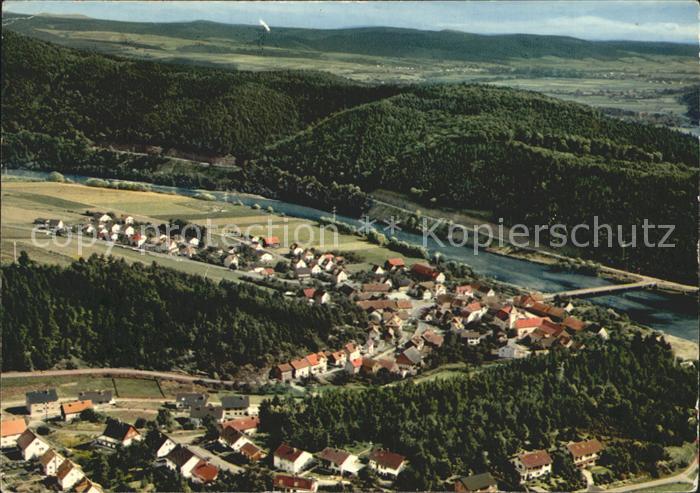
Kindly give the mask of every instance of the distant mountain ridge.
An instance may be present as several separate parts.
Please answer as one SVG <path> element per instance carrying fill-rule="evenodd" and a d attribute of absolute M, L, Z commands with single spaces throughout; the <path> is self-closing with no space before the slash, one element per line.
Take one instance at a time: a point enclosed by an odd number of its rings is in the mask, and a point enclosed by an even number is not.
<path fill-rule="evenodd" d="M 282 27 L 273 26 L 271 32 L 263 33 L 260 26 L 227 24 L 208 21 L 161 23 L 126 22 L 69 16 L 25 16 L 6 12 L 3 19 L 16 19 L 3 27 L 48 41 L 60 42 L 61 37 L 46 31 L 105 31 L 129 34 L 168 36 L 188 40 L 220 39 L 235 42 L 244 46 L 257 47 L 261 42 L 264 46 L 310 52 L 329 52 L 376 56 L 388 56 L 406 58 L 472 61 L 505 60 L 513 58 L 539 58 L 544 57 L 612 59 L 633 56 L 659 55 L 666 56 L 695 56 L 697 50 L 694 45 L 661 42 L 613 41 L 589 41 L 571 37 L 527 34 L 483 35 L 450 30 L 434 31 L 388 27 L 370 27 L 326 30 Z"/>

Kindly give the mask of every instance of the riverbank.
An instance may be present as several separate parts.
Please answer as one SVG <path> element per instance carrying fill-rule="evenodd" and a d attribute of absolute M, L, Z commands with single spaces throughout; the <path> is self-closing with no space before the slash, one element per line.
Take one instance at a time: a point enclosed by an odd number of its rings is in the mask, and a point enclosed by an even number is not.
<path fill-rule="evenodd" d="M 670 344 L 675 355 L 680 358 L 687 361 L 692 361 L 700 359 L 700 346 L 698 343 L 672 335 L 664 334 L 665 340 Z"/>

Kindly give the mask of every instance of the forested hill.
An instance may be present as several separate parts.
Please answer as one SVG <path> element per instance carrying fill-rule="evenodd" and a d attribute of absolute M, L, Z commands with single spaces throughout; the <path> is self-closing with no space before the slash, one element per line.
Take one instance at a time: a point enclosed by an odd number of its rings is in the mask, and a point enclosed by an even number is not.
<path fill-rule="evenodd" d="M 629 56 L 662 55 L 694 57 L 697 52 L 693 45 L 653 42 L 609 41 L 587 41 L 571 37 L 517 34 L 501 35 L 481 35 L 455 31 L 430 31 L 385 27 L 341 29 L 305 29 L 274 26 L 271 32 L 264 34 L 264 45 L 271 48 L 320 53 L 336 52 L 363 55 L 467 61 L 489 61 L 522 58 L 558 57 L 572 59 L 612 59 Z M 196 45 L 197 40 L 214 38 L 236 43 L 240 49 L 257 49 L 263 32 L 260 26 L 224 24 L 204 21 L 180 23 L 143 23 L 102 20 L 83 17 L 64 17 L 40 15 L 31 17 L 9 14 L 6 18 L 23 19 L 8 24 L 7 28 L 49 41 L 79 43 L 83 32 L 111 32 L 142 35 L 144 48 L 149 46 L 148 36 L 166 36 L 195 42 L 182 47 L 183 51 L 211 49 Z"/>
<path fill-rule="evenodd" d="M 219 155 L 232 154 L 239 158 L 250 157 L 265 144 L 300 130 L 316 120 L 333 112 L 397 93 L 397 88 L 360 85 L 328 74 L 295 72 L 237 72 L 126 60 L 64 48 L 5 31 L 2 46 L 2 75 L 3 131 L 15 132 L 21 129 L 70 137 L 81 134 L 96 142 L 150 144 Z"/>
<path fill-rule="evenodd" d="M 458 85 L 422 88 L 332 115 L 301 133 L 268 149 L 263 162 L 300 175 L 312 174 L 322 181 L 357 184 L 366 191 L 381 188 L 413 194 L 416 200 L 457 209 L 478 209 L 491 211 L 494 222 L 502 216 L 507 224 L 550 225 L 561 223 L 570 229 L 577 224 L 588 224 L 593 232 L 594 218 L 613 227 L 613 245 L 610 249 L 605 231 L 600 237 L 601 246 L 585 252 L 596 260 L 657 275 L 692 280 L 694 275 L 697 214 L 693 203 L 698 183 L 698 151 L 695 139 L 666 129 L 625 123 L 605 117 L 587 107 L 521 91 L 480 86 Z M 672 224 L 676 226 L 670 240 L 677 245 L 674 249 L 643 248 L 641 226 L 646 219 L 652 224 Z M 616 225 L 622 226 L 625 242 L 630 241 L 633 225 L 637 225 L 638 245 L 631 259 L 620 245 Z M 649 237 L 658 243 L 666 230 L 658 230 Z M 579 241 L 592 241 L 592 234 L 578 235 Z"/>
<path fill-rule="evenodd" d="M 696 139 L 665 128 L 628 123 L 607 117 L 590 107 L 520 90 L 463 84 L 422 86 L 365 85 L 322 74 L 298 72 L 237 72 L 127 60 L 67 49 L 7 32 L 2 47 L 3 151 L 17 162 L 76 172 L 74 158 L 68 159 L 59 151 L 64 142 L 87 139 L 96 143 L 144 144 L 214 155 L 234 154 L 252 182 L 261 169 L 265 175 L 257 180 L 271 190 L 290 187 L 285 197 L 302 197 L 328 208 L 330 200 L 317 201 L 323 190 L 364 203 L 354 184 L 369 192 L 379 187 L 415 194 L 414 199 L 436 206 L 491 211 L 493 220 L 503 217 L 507 223 L 575 225 L 594 221 L 625 227 L 625 241 L 630 241 L 632 225 L 637 225 L 639 238 L 644 218 L 651 223 L 677 225 L 670 240 L 678 245 L 675 249 L 637 248 L 632 256 L 614 240 L 611 248 L 590 249 L 584 255 L 625 268 L 677 279 L 694 279 L 697 234 L 695 201 L 699 159 Z M 60 138 L 51 159 L 41 162 L 36 146 L 47 140 L 38 133 Z M 153 168 L 138 169 L 139 179 L 147 179 Z M 658 242 L 665 232 L 657 230 L 651 239 Z"/>

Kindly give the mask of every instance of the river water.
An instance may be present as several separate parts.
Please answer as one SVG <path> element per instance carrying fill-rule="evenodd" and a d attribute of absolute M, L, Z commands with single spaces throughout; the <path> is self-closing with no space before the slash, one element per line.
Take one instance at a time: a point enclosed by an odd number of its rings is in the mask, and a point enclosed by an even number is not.
<path fill-rule="evenodd" d="M 471 247 L 443 246 L 428 238 L 427 245 L 429 252 L 441 252 L 445 259 L 457 260 L 470 265 L 475 272 L 513 285 L 544 292 L 553 292 L 614 284 L 606 279 L 575 272 L 554 269 L 548 266 L 480 251 L 476 255 Z M 699 335 L 697 300 L 693 297 L 656 291 L 641 290 L 586 298 L 592 302 L 612 308 L 621 313 L 625 313 L 636 322 L 681 338 L 696 341 Z M 270 206 L 277 212 L 282 212 L 288 216 L 318 221 L 321 216 L 331 217 L 329 212 L 282 201 L 207 190 L 219 200 L 240 201 L 246 205 L 258 204 L 263 208 Z M 174 187 L 148 184 L 152 190 L 188 196 L 193 196 L 203 191 Z M 395 235 L 398 239 L 420 245 L 424 244 L 422 235 L 398 230 Z M 20 170 L 8 170 L 6 174 L 31 178 L 45 179 L 49 173 Z M 336 215 L 336 220 L 359 226 L 359 219 Z M 85 183 L 90 177 L 74 175 L 64 175 L 75 183 Z"/>

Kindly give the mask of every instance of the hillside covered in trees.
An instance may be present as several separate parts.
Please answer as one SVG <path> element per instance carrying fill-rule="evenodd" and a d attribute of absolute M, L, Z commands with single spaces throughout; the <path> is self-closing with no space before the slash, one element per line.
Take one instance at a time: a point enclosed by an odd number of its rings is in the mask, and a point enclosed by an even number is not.
<path fill-rule="evenodd" d="M 656 475 L 667 457 L 662 447 L 695 440 L 695 412 L 697 368 L 679 365 L 667 344 L 652 337 L 616 335 L 613 341 L 598 346 L 593 340 L 589 349 L 579 354 L 558 351 L 485 369 L 472 376 L 355 390 L 329 392 L 297 402 L 275 398 L 260 405 L 261 422 L 272 443 L 284 440 L 310 451 L 320 450 L 327 446 L 342 447 L 355 442 L 370 442 L 408 456 L 409 466 L 399 477 L 397 488 L 401 490 L 445 490 L 443 481 L 455 474 L 463 475 L 491 471 L 498 477 L 501 489 L 507 491 L 519 490 L 518 477 L 509 458 L 520 450 L 545 449 L 587 436 L 605 438 L 607 447 L 600 461 L 621 478 L 637 467 Z"/>
<path fill-rule="evenodd" d="M 2 371 L 50 368 L 59 362 L 73 359 L 93 365 L 167 370 L 177 368 L 196 369 L 223 376 L 233 374 L 240 366 L 248 364 L 262 366 L 276 358 L 337 345 L 354 337 L 362 315 L 351 306 L 309 306 L 251 285 L 222 282 L 218 285 L 199 276 L 191 276 L 153 264 L 148 266 L 94 256 L 65 268 L 35 264 L 23 253 L 18 264 L 2 265 Z"/>
<path fill-rule="evenodd" d="M 413 195 L 414 200 L 448 208 L 490 211 L 494 223 L 502 216 L 507 224 L 592 225 L 596 215 L 600 224 L 613 224 L 611 248 L 604 229 L 600 247 L 582 251 L 587 257 L 623 268 L 688 281 L 694 278 L 697 235 L 695 200 L 699 158 L 696 139 L 665 128 L 629 123 L 606 117 L 592 108 L 525 91 L 468 84 L 421 86 L 364 85 L 324 74 L 295 72 L 237 72 L 133 61 L 65 49 L 8 32 L 2 45 L 3 158 L 6 165 L 158 182 L 259 193 L 357 215 L 367 204 L 366 194 L 380 187 Z M 91 147 L 110 144 L 149 145 L 212 156 L 235 155 L 238 169 L 185 169 L 153 159 L 133 160 L 95 150 Z M 619 243 L 631 241 L 633 225 L 640 245 L 644 218 L 651 224 L 674 224 L 676 228 L 669 240 L 676 248 L 622 248 Z M 650 241 L 659 242 L 666 230 L 651 231 Z M 580 230 L 579 242 L 591 239 Z"/>

